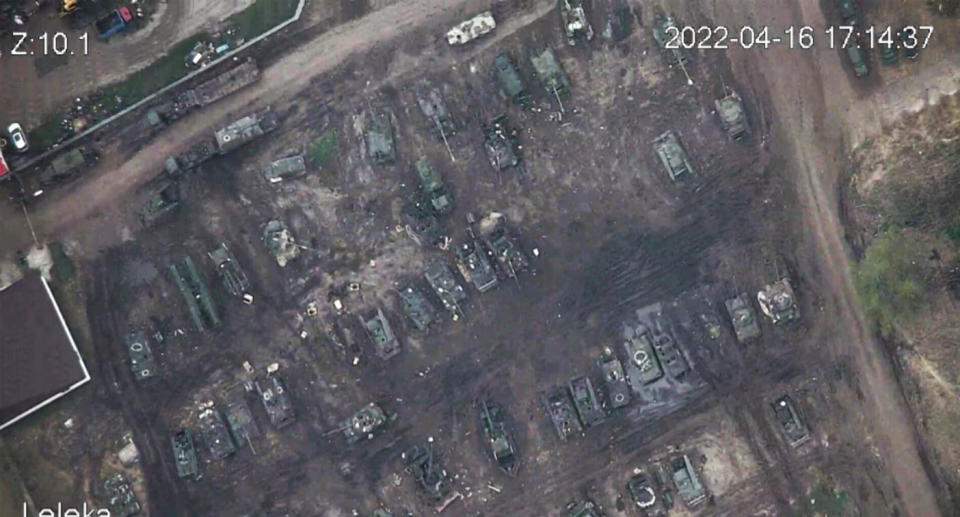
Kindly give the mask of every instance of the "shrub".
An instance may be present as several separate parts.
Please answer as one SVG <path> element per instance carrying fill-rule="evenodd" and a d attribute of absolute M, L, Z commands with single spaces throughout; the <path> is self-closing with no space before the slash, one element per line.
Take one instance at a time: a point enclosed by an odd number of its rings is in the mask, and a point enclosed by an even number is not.
<path fill-rule="evenodd" d="M 885 337 L 891 335 L 897 325 L 905 323 L 926 305 L 926 289 L 931 270 L 925 255 L 925 245 L 914 232 L 897 228 L 892 228 L 879 235 L 868 247 L 863 258 L 856 267 L 854 281 L 861 304 L 867 315 Z"/>

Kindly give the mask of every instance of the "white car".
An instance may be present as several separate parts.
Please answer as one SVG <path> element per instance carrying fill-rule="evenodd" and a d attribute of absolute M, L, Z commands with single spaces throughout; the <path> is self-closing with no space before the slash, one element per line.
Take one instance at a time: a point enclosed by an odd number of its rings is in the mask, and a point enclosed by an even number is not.
<path fill-rule="evenodd" d="M 15 151 L 20 152 L 24 152 L 28 150 L 29 146 L 26 137 L 26 135 L 19 123 L 12 123 L 7 128 L 7 134 L 8 132 L 12 144 Z"/>

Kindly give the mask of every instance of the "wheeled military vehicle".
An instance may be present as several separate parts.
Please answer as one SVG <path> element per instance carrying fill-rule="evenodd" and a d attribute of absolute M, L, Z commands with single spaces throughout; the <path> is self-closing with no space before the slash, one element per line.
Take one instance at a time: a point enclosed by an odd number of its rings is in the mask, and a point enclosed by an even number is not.
<path fill-rule="evenodd" d="M 236 451 L 236 447 L 220 412 L 214 407 L 212 403 L 208 403 L 200 412 L 198 418 L 199 423 L 200 439 L 208 448 L 210 453 L 213 458 L 219 460 L 231 455 Z"/>
<path fill-rule="evenodd" d="M 177 473 L 180 478 L 196 477 L 199 472 L 197 457 L 191 432 L 187 429 L 180 429 L 171 439 L 174 455 Z"/>
<path fill-rule="evenodd" d="M 377 308 L 376 314 L 367 319 L 361 318 L 362 325 L 374 346 L 376 354 L 382 359 L 386 360 L 396 355 L 400 352 L 400 343 L 390 327 L 389 321 L 381 308 Z"/>
<path fill-rule="evenodd" d="M 411 321 L 416 329 L 421 330 L 427 329 L 432 322 L 436 319 L 436 309 L 423 293 L 419 290 L 411 285 L 406 286 L 398 289 L 401 305 L 403 311 Z"/>
<path fill-rule="evenodd" d="M 181 186 L 178 180 L 164 180 L 145 193 L 141 202 L 139 216 L 142 224 L 146 227 L 150 226 L 163 216 L 174 211 L 179 207 L 181 198 Z"/>
<path fill-rule="evenodd" d="M 445 308 L 454 315 L 462 315 L 462 310 L 460 305 L 467 297 L 465 289 L 458 283 L 453 274 L 444 262 L 439 259 L 432 259 L 428 264 L 424 276 L 437 296 L 441 299 Z"/>
<path fill-rule="evenodd" d="M 191 258 L 187 255 L 179 268 L 176 264 L 170 264 L 170 272 L 186 303 L 190 314 L 198 330 L 203 330 L 219 326 L 220 320 L 206 285 L 199 274 Z"/>
<path fill-rule="evenodd" d="M 446 38 L 450 46 L 462 45 L 493 31 L 496 27 L 496 22 L 491 11 L 486 11 L 458 24 L 450 29 L 446 34 Z"/>
<path fill-rule="evenodd" d="M 529 107 L 531 103 L 531 97 L 520 74 L 508 53 L 503 52 L 494 57 L 494 71 L 497 79 L 500 85 L 501 90 L 507 98 L 516 104 L 525 107 Z"/>
<path fill-rule="evenodd" d="M 448 191 L 443 182 L 440 173 L 432 166 L 426 158 L 421 158 L 416 164 L 415 168 L 425 197 L 428 210 L 433 212 L 437 216 L 441 216 L 449 213 L 452 209 L 454 200 L 452 194 Z"/>
<path fill-rule="evenodd" d="M 255 384 L 264 408 L 273 426 L 279 429 L 284 427 L 294 422 L 296 418 L 293 406 L 286 388 L 281 378 L 275 372 L 269 375 L 264 387 L 259 381 Z"/>
<path fill-rule="evenodd" d="M 506 218 L 503 214 L 494 212 L 485 217 L 480 221 L 479 228 L 480 235 L 495 259 L 502 276 L 506 278 L 515 278 L 519 273 L 530 270 L 530 263 L 526 255 L 521 249 L 516 239 L 509 230 Z"/>
<path fill-rule="evenodd" d="M 748 296 L 744 293 L 741 293 L 736 296 L 725 301 L 725 306 L 730 318 L 737 339 L 741 344 L 760 336 L 761 332 L 754 310 L 750 304 Z"/>
<path fill-rule="evenodd" d="M 108 500 L 111 516 L 124 517 L 130 517 L 141 512 L 141 506 L 137 499 L 132 486 L 127 476 L 122 473 L 117 473 L 108 477 L 104 482 L 104 489 Z M 70 510 L 66 512 L 69 514 Z"/>
<path fill-rule="evenodd" d="M 243 296 L 249 287 L 249 281 L 245 273 L 240 267 L 237 261 L 225 243 L 221 243 L 220 246 L 215 249 L 208 254 L 215 266 L 216 270 L 228 292 L 234 296 Z"/>
<path fill-rule="evenodd" d="M 539 52 L 533 52 L 530 56 L 530 63 L 544 88 L 549 95 L 559 100 L 570 92 L 570 84 L 569 79 L 555 56 L 551 48 L 548 47 Z"/>
<path fill-rule="evenodd" d="M 375 404 L 371 403 L 356 412 L 342 423 L 342 428 L 348 444 L 352 444 L 362 439 L 371 439 L 377 431 L 385 426 L 387 421 L 387 417 L 383 410 Z"/>
<path fill-rule="evenodd" d="M 464 279 L 472 283 L 479 292 L 485 292 L 496 286 L 499 282 L 497 275 L 493 267 L 491 266 L 485 251 L 480 243 L 475 241 L 469 241 L 460 246 L 456 255 L 456 263 L 459 270 Z"/>
<path fill-rule="evenodd" d="M 743 103 L 739 95 L 733 90 L 729 90 L 727 95 L 715 101 L 715 106 L 723 128 L 727 132 L 728 136 L 731 140 L 737 141 L 745 139 L 750 134 L 750 129 Z"/>
<path fill-rule="evenodd" d="M 306 166 L 303 154 L 287 157 L 273 161 L 264 168 L 262 172 L 265 179 L 270 183 L 278 183 L 288 179 L 296 178 L 306 174 Z"/>
<path fill-rule="evenodd" d="M 780 325 L 789 323 L 799 318 L 799 312 L 796 306 L 795 295 L 789 279 L 785 277 L 778 281 L 767 285 L 757 293 L 757 299 L 762 312 L 770 318 L 774 324 Z"/>
<path fill-rule="evenodd" d="M 654 350 L 652 337 L 649 330 L 645 325 L 638 323 L 625 323 L 623 328 L 624 348 L 627 359 L 627 378 L 634 392 L 643 393 L 643 387 L 661 378 L 664 374 Z"/>
<path fill-rule="evenodd" d="M 568 387 L 576 410 L 581 422 L 584 427 L 590 427 L 604 420 L 605 416 L 604 412 L 591 381 L 588 376 L 578 376 L 571 379 L 568 383 Z"/>
<path fill-rule="evenodd" d="M 615 409 L 628 405 L 631 400 L 630 387 L 627 381 L 621 361 L 612 352 L 600 359 L 599 366 L 603 375 L 607 390 L 609 400 L 611 407 Z"/>
<path fill-rule="evenodd" d="M 863 77 L 869 74 L 869 68 L 864 51 L 857 44 L 851 44 L 846 48 L 848 58 L 853 68 L 856 77 Z"/>
<path fill-rule="evenodd" d="M 515 475 L 520 463 L 512 437 L 506 430 L 503 411 L 498 405 L 481 400 L 481 424 L 483 431 L 491 450 L 492 454 L 500 469 L 509 475 Z"/>
<path fill-rule="evenodd" d="M 809 429 L 803 419 L 796 407 L 792 399 L 789 395 L 785 395 L 773 402 L 772 407 L 778 423 L 788 442 L 791 447 L 797 447 L 808 441 L 811 437 Z"/>
<path fill-rule="evenodd" d="M 389 115 L 378 116 L 374 115 L 367 117 L 365 127 L 365 139 L 368 153 L 375 165 L 381 165 L 393 163 L 396 158 L 395 137 L 394 132 Z"/>
<path fill-rule="evenodd" d="M 627 487 L 628 491 L 637 507 L 644 510 L 648 509 L 655 505 L 657 500 L 655 492 L 651 485 L 650 481 L 645 473 L 637 472 L 628 480 Z"/>
<path fill-rule="evenodd" d="M 290 232 L 285 222 L 278 220 L 271 220 L 265 225 L 263 235 L 264 242 L 269 252 L 275 259 L 280 267 L 285 267 L 288 262 L 298 257 L 300 253 L 301 249 Z"/>
<path fill-rule="evenodd" d="M 133 330 L 127 334 L 126 343 L 129 354 L 130 366 L 136 380 L 142 381 L 155 376 L 157 372 L 155 360 L 145 334 L 141 331 L 137 330 Z"/>
<path fill-rule="evenodd" d="M 577 416 L 568 396 L 566 388 L 556 388 L 544 401 L 553 424 L 561 440 L 565 440 L 581 432 L 582 428 Z"/>
<path fill-rule="evenodd" d="M 671 180 L 676 181 L 681 178 L 686 176 L 695 174 L 693 167 L 689 161 L 686 152 L 680 142 L 679 138 L 675 132 L 671 131 L 667 131 L 654 140 L 654 150 L 664 166 Z"/>
<path fill-rule="evenodd" d="M 423 95 L 418 95 L 417 100 L 422 113 L 430 122 L 431 128 L 436 134 L 437 140 L 444 140 L 449 137 L 455 135 L 458 129 L 457 123 L 450 114 L 445 104 L 443 97 L 437 89 L 432 89 Z"/>
<path fill-rule="evenodd" d="M 564 31 L 569 45 L 574 46 L 579 41 L 583 40 L 588 41 L 592 39 L 594 35 L 594 31 L 587 18 L 582 0 L 559 0 L 559 8 Z"/>
<path fill-rule="evenodd" d="M 405 467 L 406 471 L 414 475 L 420 485 L 427 494 L 435 500 L 440 500 L 449 493 L 449 485 L 446 472 L 436 460 L 433 452 L 429 446 L 415 446 L 402 453 L 401 458 Z"/>
<path fill-rule="evenodd" d="M 491 166 L 496 170 L 501 170 L 519 165 L 520 159 L 517 131 L 508 127 L 508 121 L 506 115 L 497 116 L 485 130 L 484 148 Z"/>
<path fill-rule="evenodd" d="M 681 49 L 676 39 L 679 35 L 679 28 L 675 20 L 672 16 L 663 13 L 659 13 L 654 16 L 654 25 L 653 36 L 666 60 L 669 65 L 684 64 L 687 60 L 687 56 Z M 667 44 L 672 41 L 673 43 L 669 49 Z"/>
<path fill-rule="evenodd" d="M 673 481 L 682 500 L 689 506 L 694 506 L 706 499 L 706 493 L 698 477 L 694 466 L 687 455 L 680 455 L 671 459 L 670 464 Z"/>

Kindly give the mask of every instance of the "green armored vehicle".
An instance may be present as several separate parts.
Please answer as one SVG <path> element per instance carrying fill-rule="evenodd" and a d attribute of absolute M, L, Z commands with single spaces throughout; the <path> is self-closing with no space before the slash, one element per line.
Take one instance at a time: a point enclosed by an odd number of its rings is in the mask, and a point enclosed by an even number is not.
<path fill-rule="evenodd" d="M 796 305 L 794 292 L 788 278 L 784 278 L 772 284 L 769 284 L 757 293 L 757 299 L 762 312 L 770 318 L 775 325 L 791 323 L 799 318 L 799 312 Z"/>
<path fill-rule="evenodd" d="M 530 55 L 530 63 L 547 93 L 559 100 L 570 92 L 570 85 L 568 77 L 557 60 L 551 48 L 548 47 L 539 53 L 535 52 Z"/>
<path fill-rule="evenodd" d="M 494 71 L 502 92 L 509 99 L 516 104 L 526 108 L 530 106 L 531 102 L 531 98 L 523 80 L 509 54 L 503 51 L 494 58 Z"/>
<path fill-rule="evenodd" d="M 444 498 L 449 492 L 449 484 L 446 471 L 435 458 L 433 452 L 429 446 L 423 447 L 415 445 L 400 455 L 406 471 L 414 475 L 421 487 L 429 496 L 438 501 Z"/>
<path fill-rule="evenodd" d="M 297 155 L 280 159 L 272 162 L 264 168 L 263 173 L 264 178 L 270 183 L 278 183 L 288 179 L 296 178 L 306 174 L 306 167 L 303 155 Z"/>
<path fill-rule="evenodd" d="M 396 158 L 396 152 L 394 131 L 388 114 L 384 116 L 372 116 L 368 117 L 365 127 L 365 136 L 368 153 L 375 165 L 381 165 L 393 163 Z"/>
<path fill-rule="evenodd" d="M 235 400 L 228 404 L 225 413 L 225 417 L 231 434 L 237 444 L 244 444 L 249 442 L 253 438 L 260 436 L 261 432 L 245 399 Z"/>
<path fill-rule="evenodd" d="M 561 387 L 556 389 L 545 399 L 545 403 L 552 422 L 561 440 L 565 440 L 581 432 L 582 428 L 577 416 L 575 410 L 568 397 L 566 389 Z"/>
<path fill-rule="evenodd" d="M 507 433 L 502 409 L 495 404 L 481 401 L 481 425 L 492 452 L 494 458 L 501 470 L 512 476 L 516 474 L 520 464 L 512 436 Z"/>
<path fill-rule="evenodd" d="M 411 285 L 409 285 L 398 290 L 402 309 L 417 330 L 426 330 L 429 326 L 436 318 L 436 309 L 423 293 Z"/>
<path fill-rule="evenodd" d="M 186 303 L 191 316 L 198 330 L 203 330 L 216 327 L 221 323 L 212 299 L 207 288 L 190 257 L 186 255 L 180 268 L 175 264 L 170 264 L 170 272 Z"/>
<path fill-rule="evenodd" d="M 475 241 L 471 241 L 463 244 L 458 250 L 456 256 L 456 265 L 464 279 L 472 283 L 478 291 L 482 293 L 487 291 L 498 285 L 499 281 L 496 272 L 490 263 L 481 245 Z"/>
<path fill-rule="evenodd" d="M 352 444 L 362 439 L 372 439 L 375 433 L 386 425 L 387 417 L 383 410 L 375 404 L 371 403 L 358 411 L 342 423 L 342 428 L 348 444 Z"/>
<path fill-rule="evenodd" d="M 605 415 L 590 379 L 586 376 L 576 376 L 568 382 L 568 388 L 574 403 L 575 408 L 584 427 L 590 427 L 604 420 Z"/>
<path fill-rule="evenodd" d="M 631 386 L 636 393 L 642 393 L 642 387 L 655 381 L 662 377 L 663 371 L 654 350 L 652 338 L 649 329 L 642 324 L 625 324 L 623 329 L 624 349 L 627 359 L 627 377 Z"/>
<path fill-rule="evenodd" d="M 229 293 L 235 296 L 240 296 L 244 295 L 249 287 L 249 281 L 245 273 L 240 267 L 237 261 L 230 251 L 225 243 L 221 243 L 221 245 L 208 254 L 224 284 Z"/>
<path fill-rule="evenodd" d="M 264 226 L 263 238 L 268 250 L 275 259 L 280 267 L 285 267 L 288 262 L 298 257 L 300 253 L 301 249 L 290 232 L 287 226 L 283 221 L 277 220 L 271 220 Z"/>
<path fill-rule="evenodd" d="M 495 170 L 502 170 L 511 167 L 516 167 L 520 162 L 519 150 L 517 131 L 508 127 L 508 121 L 506 115 L 500 115 L 492 121 L 490 125 L 485 128 L 485 134 L 484 147 L 489 161 Z"/>
<path fill-rule="evenodd" d="M 263 112 L 247 115 L 216 131 L 214 135 L 218 152 L 222 154 L 226 154 L 276 129 L 279 125 L 279 118 L 269 108 Z"/>
<path fill-rule="evenodd" d="M 748 136 L 750 132 L 750 128 L 747 119 L 742 100 L 738 94 L 731 89 L 728 94 L 724 97 L 715 101 L 715 106 L 721 122 L 722 126 L 727 133 L 730 139 L 736 141 L 742 140 Z"/>
<path fill-rule="evenodd" d="M 107 478 L 104 482 L 104 488 L 109 502 L 109 506 L 111 510 L 110 515 L 120 517 L 130 517 L 141 512 L 141 507 L 136 497 L 129 479 L 123 473 L 117 473 Z"/>
<path fill-rule="evenodd" d="M 462 315 L 462 310 L 460 304 L 466 299 L 467 295 L 465 289 L 457 281 L 453 274 L 445 263 L 439 259 L 433 259 L 428 264 L 424 276 L 431 287 L 442 302 L 445 308 L 455 316 L 455 319 Z"/>
<path fill-rule="evenodd" d="M 682 500 L 689 506 L 694 506 L 706 499 L 706 493 L 696 473 L 694 466 L 687 455 L 675 456 L 670 462 L 672 473 L 672 479 Z"/>
<path fill-rule="evenodd" d="M 778 422 L 790 446 L 795 448 L 810 440 L 811 436 L 810 431 L 796 407 L 792 399 L 789 395 L 785 395 L 773 402 L 772 407 Z"/>
<path fill-rule="evenodd" d="M 453 196 L 446 188 L 442 181 L 440 173 L 432 166 L 426 158 L 421 158 L 416 164 L 415 168 L 424 193 L 427 198 L 429 205 L 429 209 L 433 211 L 437 216 L 442 216 L 450 212 L 453 208 Z"/>
<path fill-rule="evenodd" d="M 679 33 L 679 28 L 675 20 L 672 16 L 661 13 L 657 13 L 654 18 L 654 27 L 653 34 L 654 38 L 661 50 L 669 65 L 681 65 L 687 61 L 687 56 L 681 50 L 676 38 Z M 672 40 L 673 44 L 668 48 L 668 45 Z"/>
<path fill-rule="evenodd" d="M 255 383 L 256 390 L 260 395 L 261 401 L 272 425 L 278 429 L 285 427 L 295 421 L 296 417 L 294 409 L 285 385 L 277 373 L 271 373 L 265 387 L 261 385 L 259 381 Z"/>
<path fill-rule="evenodd" d="M 198 475 L 199 471 L 196 453 L 191 432 L 187 429 L 181 429 L 171 439 L 178 477 L 182 478 L 195 477 Z"/>
<path fill-rule="evenodd" d="M 749 299 L 746 293 L 741 293 L 736 296 L 725 301 L 725 306 L 731 320 L 735 333 L 737 339 L 741 344 L 760 336 L 761 332 L 755 313 L 749 302 Z"/>
<path fill-rule="evenodd" d="M 385 360 L 397 355 L 400 351 L 400 344 L 393 332 L 391 328 L 388 320 L 382 310 L 378 308 L 376 314 L 368 319 L 361 318 L 361 322 L 368 336 L 374 345 L 376 353 L 380 358 Z"/>
<path fill-rule="evenodd" d="M 858 45 L 852 44 L 846 48 L 847 54 L 852 66 L 856 77 L 863 77 L 869 74 L 869 69 L 865 54 L 861 48 Z"/>
<path fill-rule="evenodd" d="M 145 334 L 141 331 L 135 330 L 127 334 L 126 343 L 129 355 L 130 366 L 136 380 L 143 381 L 156 375 L 156 363 Z"/>
<path fill-rule="evenodd" d="M 456 134 L 458 127 L 456 122 L 452 117 L 447 109 L 443 98 L 437 89 L 431 89 L 427 94 L 417 97 L 418 104 L 425 117 L 430 121 L 432 128 L 436 133 L 436 137 L 442 141 L 449 137 Z"/>
<path fill-rule="evenodd" d="M 200 432 L 200 436 L 202 443 L 206 444 L 212 457 L 217 460 L 219 460 L 231 455 L 236 451 L 236 446 L 233 441 L 222 415 L 213 405 L 212 403 L 208 403 L 205 408 L 201 410 L 198 417 Z"/>
<path fill-rule="evenodd" d="M 496 260 L 496 264 L 505 278 L 515 278 L 521 273 L 530 270 L 530 262 L 517 241 L 510 231 L 506 218 L 503 214 L 494 212 L 481 219 L 479 227 L 480 236 Z"/>
<path fill-rule="evenodd" d="M 569 45 L 574 46 L 578 40 L 591 41 L 594 35 L 594 32 L 587 18 L 583 4 L 583 0 L 559 0 L 559 7 L 564 31 Z"/>
<path fill-rule="evenodd" d="M 98 155 L 94 152 L 85 148 L 75 148 L 58 155 L 52 160 L 48 166 L 40 170 L 37 179 L 40 187 L 48 187 L 65 181 L 73 177 L 97 161 Z"/>
<path fill-rule="evenodd" d="M 600 369 L 603 375 L 609 397 L 609 402 L 614 409 L 626 406 L 630 403 L 631 399 L 630 387 L 628 382 L 621 361 L 613 354 L 611 353 L 600 359 L 599 364 Z"/>
<path fill-rule="evenodd" d="M 179 181 L 174 180 L 162 182 L 144 196 L 139 214 L 142 223 L 146 228 L 153 224 L 163 216 L 174 211 L 179 207 L 181 198 L 181 187 Z"/>
<path fill-rule="evenodd" d="M 679 178 L 695 174 L 694 170 L 681 143 L 677 134 L 672 131 L 667 131 L 654 140 L 654 149 L 671 179 L 676 182 Z"/>

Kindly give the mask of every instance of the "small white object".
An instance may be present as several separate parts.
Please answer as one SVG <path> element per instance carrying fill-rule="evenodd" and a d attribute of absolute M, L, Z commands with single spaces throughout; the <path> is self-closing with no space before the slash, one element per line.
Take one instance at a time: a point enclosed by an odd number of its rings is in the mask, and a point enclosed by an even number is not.
<path fill-rule="evenodd" d="M 254 302 L 254 297 L 253 295 L 248 293 L 244 293 L 242 299 L 244 303 L 248 305 L 252 305 Z"/>
<path fill-rule="evenodd" d="M 534 248 L 532 251 L 532 252 L 535 257 L 539 257 L 539 255 L 540 253 L 538 248 Z"/>
<path fill-rule="evenodd" d="M 342 302 L 338 299 L 334 299 L 333 304 L 334 306 L 338 311 L 343 309 L 343 305 Z"/>

